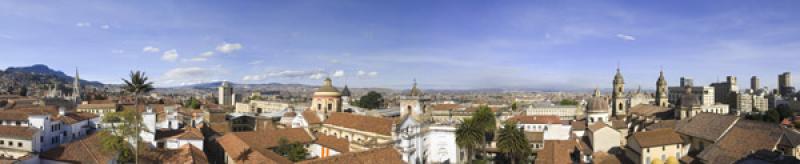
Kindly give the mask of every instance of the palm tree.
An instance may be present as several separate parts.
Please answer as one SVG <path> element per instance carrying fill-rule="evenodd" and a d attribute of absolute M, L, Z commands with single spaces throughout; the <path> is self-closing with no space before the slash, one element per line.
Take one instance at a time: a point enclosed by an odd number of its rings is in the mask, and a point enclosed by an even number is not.
<path fill-rule="evenodd" d="M 153 82 L 148 82 L 148 77 L 146 77 L 145 73 L 140 71 L 131 71 L 129 76 L 131 80 L 122 79 L 125 84 L 123 89 L 134 96 L 135 104 L 135 110 L 139 110 L 139 97 L 144 94 L 148 93 L 154 89 Z M 136 123 L 135 127 L 136 131 L 136 136 L 134 137 L 136 140 L 137 145 L 139 141 L 140 131 L 140 124 L 139 118 L 141 117 L 136 117 Z M 136 163 L 138 163 L 138 145 L 134 154 Z"/>
<path fill-rule="evenodd" d="M 507 122 L 499 131 L 497 146 L 500 152 L 506 153 L 511 159 L 510 159 L 512 163 L 526 159 L 532 152 L 531 147 L 525 135 L 517 126 L 515 122 Z"/>
<path fill-rule="evenodd" d="M 481 141 L 481 150 L 484 150 L 493 139 L 494 137 L 494 133 L 496 129 L 496 120 L 495 115 L 488 106 L 481 105 L 478 110 L 473 113 L 472 118 L 483 133 L 483 137 Z M 485 154 L 485 152 L 482 153 Z"/>
<path fill-rule="evenodd" d="M 469 161 L 472 157 L 472 153 L 477 147 L 483 143 L 484 138 L 482 129 L 475 120 L 468 118 L 462 122 L 456 130 L 456 142 L 458 146 L 467 150 L 467 160 Z"/>

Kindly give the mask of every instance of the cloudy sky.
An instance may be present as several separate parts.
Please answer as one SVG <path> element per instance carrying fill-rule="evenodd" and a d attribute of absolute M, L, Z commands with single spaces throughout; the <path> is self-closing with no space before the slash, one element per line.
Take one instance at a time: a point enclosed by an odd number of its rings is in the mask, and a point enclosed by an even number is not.
<path fill-rule="evenodd" d="M 654 88 L 659 69 L 663 68 L 671 86 L 677 84 L 680 76 L 694 77 L 697 84 L 708 84 L 729 75 L 738 76 L 742 87 L 749 85 L 749 76 L 760 76 L 764 85 L 775 87 L 778 73 L 789 71 L 797 73 L 800 64 L 800 1 L 658 1 L 667 3 L 604 1 L 504 1 L 498 4 L 481 1 L 373 1 L 320 0 L 304 1 L 142 1 L 53 1 L 34 3 L 30 1 L 4 1 L 0 6 L 0 67 L 33 65 L 39 63 L 70 72 L 78 67 L 83 78 L 108 83 L 120 83 L 130 70 L 146 71 L 159 86 L 174 86 L 208 81 L 225 80 L 241 83 L 288 83 L 321 84 L 320 78 L 332 77 L 337 85 L 348 84 L 354 87 L 407 88 L 415 77 L 423 88 L 610 88 L 615 68 L 620 65 L 629 87 Z"/>

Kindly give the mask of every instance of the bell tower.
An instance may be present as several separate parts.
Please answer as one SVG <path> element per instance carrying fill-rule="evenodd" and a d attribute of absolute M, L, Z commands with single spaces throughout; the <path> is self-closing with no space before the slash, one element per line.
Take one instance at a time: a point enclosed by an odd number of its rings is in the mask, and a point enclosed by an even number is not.
<path fill-rule="evenodd" d="M 662 69 L 656 83 L 656 93 L 655 102 L 657 106 L 666 107 L 668 107 L 668 100 L 667 83 L 664 76 L 663 71 Z"/>
<path fill-rule="evenodd" d="M 627 112 L 624 95 L 624 80 L 619 67 L 618 65 L 616 72 L 616 76 L 615 74 L 613 82 L 612 103 L 612 116 L 618 116 L 627 115 Z"/>

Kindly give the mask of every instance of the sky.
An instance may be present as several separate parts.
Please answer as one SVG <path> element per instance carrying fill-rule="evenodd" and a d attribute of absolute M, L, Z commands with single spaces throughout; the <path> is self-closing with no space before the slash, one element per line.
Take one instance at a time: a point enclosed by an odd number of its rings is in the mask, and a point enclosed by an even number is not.
<path fill-rule="evenodd" d="M 0 67 L 44 64 L 71 74 L 77 68 L 84 79 L 116 84 L 132 70 L 143 70 L 160 88 L 223 80 L 239 83 L 294 83 L 319 85 L 326 76 L 332 78 L 336 86 L 400 88 L 409 88 L 415 79 L 423 89 L 523 88 L 548 89 L 572 89 L 609 88 L 616 69 L 621 68 L 627 88 L 654 89 L 659 70 L 663 70 L 670 86 L 677 85 L 681 76 L 695 78 L 695 84 L 708 84 L 729 75 L 738 76 L 740 88 L 748 87 L 750 76 L 760 76 L 762 85 L 774 88 L 777 84 L 777 75 L 783 72 L 800 73 L 800 1 L 603 1 L 427 1 L 359 1 L 341 0 L 257 1 L 172 1 L 168 0 L 106 1 L 19 1 L 0 2 Z"/>

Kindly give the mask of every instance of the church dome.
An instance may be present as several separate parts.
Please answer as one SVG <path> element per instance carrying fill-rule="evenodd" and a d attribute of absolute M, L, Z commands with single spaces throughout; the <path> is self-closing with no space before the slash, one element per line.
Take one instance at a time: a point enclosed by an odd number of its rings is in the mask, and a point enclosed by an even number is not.
<path fill-rule="evenodd" d="M 604 98 L 597 96 L 590 99 L 587 104 L 587 111 L 593 113 L 608 112 L 610 111 L 610 107 L 608 101 Z"/>
<path fill-rule="evenodd" d="M 334 87 L 333 86 L 330 78 L 326 78 L 323 85 L 315 92 L 314 91 L 314 96 L 341 96 L 341 93 Z"/>

